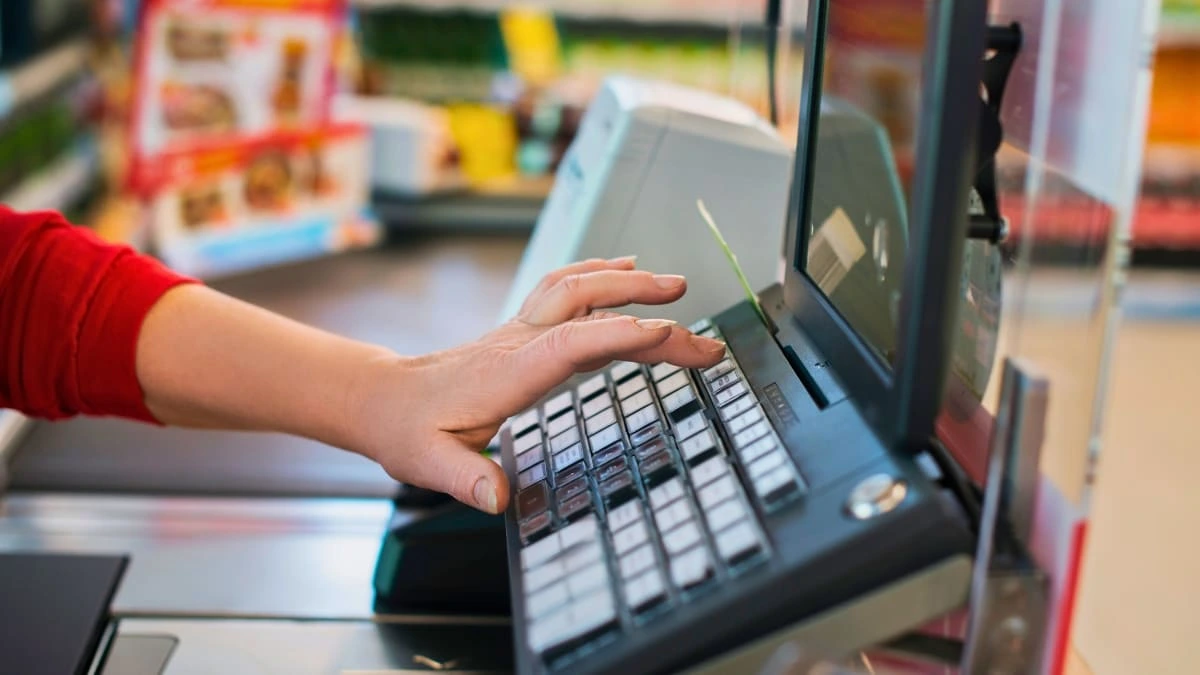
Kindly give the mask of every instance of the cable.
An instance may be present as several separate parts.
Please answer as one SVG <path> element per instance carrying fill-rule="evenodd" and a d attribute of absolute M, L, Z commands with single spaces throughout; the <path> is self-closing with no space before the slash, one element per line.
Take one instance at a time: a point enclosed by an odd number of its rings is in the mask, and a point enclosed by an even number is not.
<path fill-rule="evenodd" d="M 766 27 L 765 43 L 768 90 L 769 119 L 772 125 L 779 126 L 779 102 L 777 81 L 778 41 L 782 20 L 782 0 L 767 0 L 765 21 Z"/>

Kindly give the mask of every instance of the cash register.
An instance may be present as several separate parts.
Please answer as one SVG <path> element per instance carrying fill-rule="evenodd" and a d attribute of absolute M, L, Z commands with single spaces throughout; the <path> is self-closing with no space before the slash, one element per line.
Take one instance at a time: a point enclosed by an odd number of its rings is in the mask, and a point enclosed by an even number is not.
<path fill-rule="evenodd" d="M 509 422 L 501 436 L 501 462 L 516 492 L 504 520 L 517 669 L 521 673 L 677 672 L 700 669 L 756 673 L 786 643 L 840 654 L 888 639 L 962 605 L 967 599 L 976 544 L 971 493 L 934 435 L 953 344 L 976 137 L 986 28 L 986 2 L 924 2 L 924 23 L 889 27 L 905 33 L 922 75 L 914 90 L 920 121 L 912 134 L 889 119 L 875 119 L 875 128 L 895 163 L 895 175 L 879 181 L 877 172 L 848 173 L 854 185 L 829 186 L 815 157 L 839 156 L 852 165 L 849 149 L 816 146 L 837 141 L 838 135 L 817 133 L 822 102 L 837 98 L 848 110 L 869 116 L 878 88 L 854 79 L 859 71 L 829 67 L 868 57 L 858 52 L 865 3 L 848 0 L 813 0 L 809 9 L 801 120 L 786 227 L 788 264 L 781 282 L 690 327 L 727 343 L 726 359 L 706 371 L 625 362 L 576 378 Z M 866 203 L 893 202 L 905 245 L 862 236 Z"/>

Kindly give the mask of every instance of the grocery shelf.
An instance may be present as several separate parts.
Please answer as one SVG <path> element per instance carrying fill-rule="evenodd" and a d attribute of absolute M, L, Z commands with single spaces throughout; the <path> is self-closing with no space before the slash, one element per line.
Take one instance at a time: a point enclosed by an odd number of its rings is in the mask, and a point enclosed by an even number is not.
<path fill-rule="evenodd" d="M 0 120 L 26 104 L 50 93 L 73 77 L 81 73 L 87 64 L 88 52 L 88 43 L 82 39 L 64 44 L 0 74 Z"/>
<path fill-rule="evenodd" d="M 526 2 L 525 6 L 548 10 L 560 18 L 601 21 L 625 21 L 633 23 L 702 25 L 726 28 L 741 14 L 743 21 L 753 17 L 748 10 L 741 10 L 736 2 L 698 4 L 690 0 L 676 0 L 672 2 L 625 1 L 620 3 L 592 0 L 542 0 L 538 2 Z M 507 0 L 459 0 L 455 1 L 435 0 L 351 0 L 351 5 L 358 9 L 404 8 L 445 11 L 471 11 L 491 14 L 517 5 Z"/>

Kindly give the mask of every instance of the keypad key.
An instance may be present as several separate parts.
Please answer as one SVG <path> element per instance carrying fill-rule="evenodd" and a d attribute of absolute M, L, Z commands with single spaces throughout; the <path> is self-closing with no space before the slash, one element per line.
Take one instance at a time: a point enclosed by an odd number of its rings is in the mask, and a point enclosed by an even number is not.
<path fill-rule="evenodd" d="M 689 331 L 696 334 L 713 328 L 713 324 L 711 318 L 706 317 L 698 320 L 689 326 Z"/>
<path fill-rule="evenodd" d="M 573 410 L 563 414 L 551 421 L 547 425 L 547 432 L 549 436 L 554 437 L 576 426 L 576 417 Z"/>
<path fill-rule="evenodd" d="M 777 450 L 759 459 L 748 467 L 748 473 L 751 479 L 754 480 L 786 464 L 786 454 L 781 450 Z"/>
<path fill-rule="evenodd" d="M 631 396 L 621 399 L 622 410 L 628 414 L 650 405 L 654 402 L 651 393 L 647 390 L 642 390 Z"/>
<path fill-rule="evenodd" d="M 677 468 L 670 453 L 663 450 L 640 461 L 639 468 L 643 478 L 649 486 L 653 487 L 677 475 Z"/>
<path fill-rule="evenodd" d="M 583 415 L 587 420 L 607 409 L 611 409 L 613 405 L 613 400 L 611 396 L 605 393 L 585 402 L 582 406 Z"/>
<path fill-rule="evenodd" d="M 734 443 L 737 448 L 744 448 L 770 433 L 771 429 L 768 422 L 764 420 L 752 425 L 734 436 Z"/>
<path fill-rule="evenodd" d="M 706 429 L 701 433 L 686 440 L 680 444 L 680 453 L 684 460 L 690 464 L 700 462 L 717 452 L 717 444 L 713 434 L 710 430 Z"/>
<path fill-rule="evenodd" d="M 667 378 L 680 371 L 682 368 L 670 363 L 664 362 L 651 367 L 651 373 L 652 379 L 657 382 Z"/>
<path fill-rule="evenodd" d="M 734 418 L 755 406 L 756 402 L 753 397 L 744 397 L 735 400 L 720 408 L 720 414 L 723 420 L 727 423 Z"/>
<path fill-rule="evenodd" d="M 553 459 L 553 470 L 557 473 L 583 460 L 585 455 L 582 444 L 578 443 L 555 455 Z"/>
<path fill-rule="evenodd" d="M 550 420 L 559 414 L 571 409 L 573 404 L 573 397 L 572 392 L 566 391 L 550 399 L 543 407 L 543 412 L 546 420 Z"/>
<path fill-rule="evenodd" d="M 598 562 L 577 572 L 568 577 L 567 582 L 568 590 L 571 596 L 577 598 L 584 596 L 594 590 L 601 588 L 607 589 L 610 585 L 608 566 L 603 562 Z"/>
<path fill-rule="evenodd" d="M 779 447 L 778 444 L 773 436 L 766 436 L 752 443 L 741 450 L 739 455 L 745 464 L 750 464 Z"/>
<path fill-rule="evenodd" d="M 523 542 L 528 543 L 534 542 L 549 533 L 552 522 L 552 518 L 549 511 L 544 511 L 521 523 L 519 529 L 520 536 Z"/>
<path fill-rule="evenodd" d="M 747 514 L 747 509 L 740 500 L 727 500 L 705 511 L 705 517 L 711 531 L 718 532 L 743 519 Z"/>
<path fill-rule="evenodd" d="M 706 382 L 710 382 L 734 370 L 735 366 L 732 360 L 727 358 L 716 365 L 704 371 L 703 376 Z"/>
<path fill-rule="evenodd" d="M 581 646 L 601 635 L 617 624 L 618 617 L 615 603 L 608 589 L 599 589 L 584 597 L 572 599 L 569 604 L 531 623 L 527 641 L 532 651 L 543 654 L 546 659 L 552 660 Z"/>
<path fill-rule="evenodd" d="M 691 477 L 693 485 L 697 490 L 711 483 L 716 480 L 729 474 L 729 466 L 724 457 L 715 457 L 697 465 L 691 469 Z"/>
<path fill-rule="evenodd" d="M 624 456 L 625 447 L 623 442 L 617 442 L 598 452 L 593 455 L 593 467 L 600 468 Z"/>
<path fill-rule="evenodd" d="M 784 465 L 763 476 L 754 482 L 755 491 L 764 502 L 769 505 L 780 502 L 798 492 L 799 486 L 796 476 L 790 466 Z"/>
<path fill-rule="evenodd" d="M 559 503 L 558 512 L 560 518 L 569 521 L 591 514 L 593 506 L 591 496 L 588 492 L 584 491 Z"/>
<path fill-rule="evenodd" d="M 659 423 L 655 423 L 631 434 L 630 439 L 633 446 L 636 447 L 644 444 L 649 441 L 660 437 L 664 434 L 663 425 Z"/>
<path fill-rule="evenodd" d="M 685 590 L 693 588 L 712 578 L 713 570 L 708 554 L 704 547 L 699 546 L 678 556 L 672 557 L 670 564 L 672 582 L 678 587 Z"/>
<path fill-rule="evenodd" d="M 710 327 L 697 333 L 699 336 L 712 339 L 717 339 L 718 335 L 716 331 L 715 327 Z"/>
<path fill-rule="evenodd" d="M 602 482 L 607 480 L 627 470 L 628 466 L 627 461 L 622 457 L 615 460 L 595 469 L 595 473 L 597 481 Z"/>
<path fill-rule="evenodd" d="M 618 506 L 637 496 L 637 492 L 632 475 L 629 471 L 625 471 L 601 483 L 599 487 L 601 497 L 610 508 Z"/>
<path fill-rule="evenodd" d="M 560 539 L 556 534 L 540 540 L 527 546 L 521 550 L 520 557 L 523 570 L 529 570 L 549 561 L 558 556 L 561 551 Z"/>
<path fill-rule="evenodd" d="M 573 573 L 590 565 L 602 559 L 604 554 L 603 548 L 598 540 L 591 543 L 587 543 L 577 546 L 562 556 L 562 563 L 568 574 Z"/>
<path fill-rule="evenodd" d="M 703 412 L 697 412 L 676 423 L 675 434 L 677 439 L 681 440 L 686 439 L 708 427 L 708 422 Z"/>
<path fill-rule="evenodd" d="M 626 604 L 633 612 L 640 612 L 652 608 L 666 599 L 666 590 L 662 574 L 657 570 L 649 570 L 626 582 L 624 588 L 624 592 Z"/>
<path fill-rule="evenodd" d="M 617 419 L 615 411 L 610 407 L 595 416 L 586 420 L 585 424 L 586 432 L 590 435 L 598 432 L 606 427 L 616 423 Z"/>
<path fill-rule="evenodd" d="M 529 619 L 536 619 L 561 606 L 566 604 L 570 597 L 566 581 L 560 581 L 528 596 L 526 600 L 526 613 Z"/>
<path fill-rule="evenodd" d="M 621 576 L 626 579 L 631 578 L 655 566 L 655 557 L 650 545 L 646 544 L 620 557 L 619 567 L 620 567 Z"/>
<path fill-rule="evenodd" d="M 588 488 L 588 483 L 585 478 L 581 478 L 562 485 L 555 493 L 556 499 L 560 504 L 566 500 L 579 494 L 586 492 Z"/>
<path fill-rule="evenodd" d="M 617 399 L 625 400 L 637 393 L 647 389 L 648 384 L 645 376 L 640 374 L 617 386 Z"/>
<path fill-rule="evenodd" d="M 532 409 L 512 418 L 510 427 L 514 437 L 521 436 L 524 432 L 537 425 L 540 421 L 537 409 Z"/>
<path fill-rule="evenodd" d="M 561 434 L 552 438 L 550 444 L 552 454 L 556 454 L 564 450 L 574 444 L 580 442 L 580 434 L 577 426 L 571 426 L 568 430 Z"/>
<path fill-rule="evenodd" d="M 732 370 L 710 381 L 709 386 L 710 390 L 714 395 L 727 388 L 742 381 L 740 373 L 735 370 Z"/>
<path fill-rule="evenodd" d="M 642 515 L 642 510 L 640 504 L 636 502 L 630 502 L 608 512 L 608 525 L 611 532 L 616 532 L 624 528 L 641 519 Z"/>
<path fill-rule="evenodd" d="M 681 371 L 658 383 L 656 387 L 660 397 L 666 397 L 685 386 L 690 385 L 690 380 L 686 371 Z"/>
<path fill-rule="evenodd" d="M 617 555 L 622 555 L 647 542 L 649 538 L 648 531 L 644 519 L 639 519 L 629 526 L 613 535 L 613 547 Z"/>
<path fill-rule="evenodd" d="M 700 403 L 693 388 L 689 384 L 686 388 L 680 389 L 666 397 L 663 401 L 664 407 L 671 419 L 676 420 L 682 419 L 695 412 L 700 409 Z"/>
<path fill-rule="evenodd" d="M 564 470 L 556 474 L 556 484 L 561 486 L 583 478 L 586 473 L 586 465 L 581 462 L 568 467 Z"/>
<path fill-rule="evenodd" d="M 716 544 L 719 556 L 729 565 L 735 565 L 761 551 L 761 542 L 753 526 L 748 522 L 742 522 L 718 533 L 716 537 Z"/>
<path fill-rule="evenodd" d="M 671 556 L 677 555 L 702 541 L 702 532 L 693 520 L 683 524 L 663 536 L 664 547 Z"/>
<path fill-rule="evenodd" d="M 621 431 L 618 425 L 612 425 L 589 437 L 590 446 L 594 450 L 607 448 L 616 443 L 620 442 L 622 439 Z"/>
<path fill-rule="evenodd" d="M 545 462 L 538 464 L 526 471 L 518 474 L 518 489 L 522 490 L 546 479 L 547 475 Z"/>
<path fill-rule="evenodd" d="M 585 381 L 577 387 L 577 392 L 579 400 L 585 402 L 606 389 L 607 384 L 603 373 L 594 376 Z"/>
<path fill-rule="evenodd" d="M 668 446 L 665 438 L 658 436 L 634 448 L 634 454 L 639 461 L 643 460 L 658 453 L 666 451 Z"/>
<path fill-rule="evenodd" d="M 562 561 L 554 560 L 524 573 L 524 590 L 527 595 L 537 592 L 552 583 L 562 580 L 567 572 L 566 567 Z"/>
<path fill-rule="evenodd" d="M 513 445 L 514 453 L 520 455 L 541 445 L 543 437 L 541 429 L 536 428 L 515 439 Z"/>
<path fill-rule="evenodd" d="M 647 426 L 656 422 L 661 422 L 657 409 L 654 405 L 649 405 L 626 417 L 626 426 L 630 433 L 640 430 Z"/>
<path fill-rule="evenodd" d="M 517 472 L 523 472 L 543 461 L 543 454 L 540 450 L 527 452 L 521 455 L 517 455 L 516 460 Z"/>
<path fill-rule="evenodd" d="M 752 425 L 765 419 L 761 408 L 756 406 L 729 421 L 728 425 L 731 433 L 736 434 L 743 431 Z"/>
<path fill-rule="evenodd" d="M 618 362 L 612 366 L 609 372 L 614 383 L 619 383 L 641 371 L 640 364 L 629 362 Z"/>
<path fill-rule="evenodd" d="M 680 498 L 684 496 L 684 491 L 682 481 L 676 478 L 666 482 L 650 491 L 649 498 L 652 508 L 657 509 L 663 508 Z"/>
<path fill-rule="evenodd" d="M 560 542 L 563 550 L 568 550 L 577 545 L 596 541 L 600 535 L 598 521 L 594 515 L 588 515 L 588 517 L 565 528 L 559 532 Z"/>
<path fill-rule="evenodd" d="M 737 382 L 736 384 L 720 391 L 714 395 L 714 400 L 718 406 L 723 406 L 746 394 L 748 390 L 744 382 Z"/>
<path fill-rule="evenodd" d="M 699 490 L 698 497 L 701 505 L 706 511 L 718 504 L 733 497 L 737 492 L 733 477 L 728 475 Z"/>
<path fill-rule="evenodd" d="M 686 500 L 680 500 L 670 504 L 666 507 L 655 511 L 655 521 L 660 532 L 667 532 L 692 518 L 692 512 Z"/>
<path fill-rule="evenodd" d="M 516 502 L 518 520 L 523 520 L 548 510 L 549 504 L 549 488 L 543 480 L 534 484 L 518 493 Z"/>

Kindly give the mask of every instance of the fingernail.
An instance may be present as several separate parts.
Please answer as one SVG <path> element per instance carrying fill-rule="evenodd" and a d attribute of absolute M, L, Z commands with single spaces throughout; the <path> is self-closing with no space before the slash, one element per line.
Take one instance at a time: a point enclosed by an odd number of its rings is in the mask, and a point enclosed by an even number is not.
<path fill-rule="evenodd" d="M 686 282 L 686 277 L 679 275 L 654 275 L 653 279 L 660 288 L 669 290 L 677 288 Z"/>
<path fill-rule="evenodd" d="M 635 322 L 640 327 L 647 330 L 657 330 L 676 325 L 675 321 L 660 319 L 642 319 Z"/>
<path fill-rule="evenodd" d="M 476 483 L 473 490 L 473 495 L 478 507 L 491 514 L 497 513 L 497 498 L 494 486 L 488 478 L 479 478 Z"/>
<path fill-rule="evenodd" d="M 633 255 L 627 256 L 614 258 L 609 261 L 612 264 L 636 264 L 638 256 Z"/>
<path fill-rule="evenodd" d="M 722 341 L 696 336 L 692 336 L 692 344 L 698 349 L 708 354 L 714 354 L 720 352 L 724 352 L 726 348 L 726 344 Z"/>

